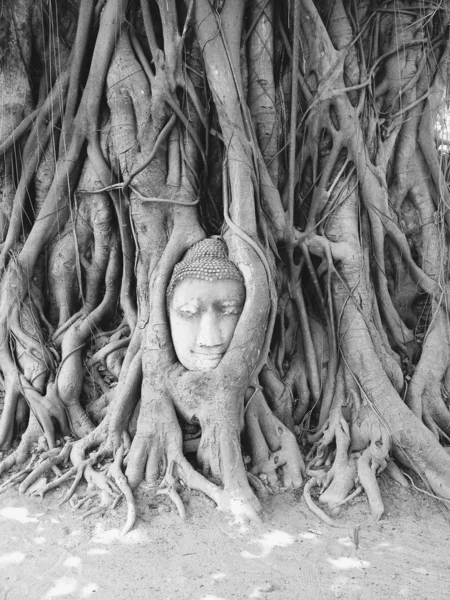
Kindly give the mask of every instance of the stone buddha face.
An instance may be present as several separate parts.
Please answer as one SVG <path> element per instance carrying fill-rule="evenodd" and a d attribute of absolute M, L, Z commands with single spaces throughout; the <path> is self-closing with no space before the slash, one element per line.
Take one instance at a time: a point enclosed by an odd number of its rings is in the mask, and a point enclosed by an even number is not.
<path fill-rule="evenodd" d="M 184 280 L 175 289 L 169 307 L 169 317 L 173 344 L 179 361 L 186 369 L 196 371 L 206 371 L 214 369 L 218 365 L 229 346 L 245 302 L 245 289 L 243 284 L 237 281 L 218 280 L 214 281 L 207 281 L 189 278 Z"/>
<path fill-rule="evenodd" d="M 186 255 L 185 259 L 176 266 L 173 277 L 168 289 L 167 302 L 172 340 L 178 360 L 186 369 L 194 371 L 208 371 L 217 367 L 229 346 L 245 302 L 245 288 L 241 273 L 227 257 L 225 244 L 219 239 L 211 238 L 198 243 Z"/>

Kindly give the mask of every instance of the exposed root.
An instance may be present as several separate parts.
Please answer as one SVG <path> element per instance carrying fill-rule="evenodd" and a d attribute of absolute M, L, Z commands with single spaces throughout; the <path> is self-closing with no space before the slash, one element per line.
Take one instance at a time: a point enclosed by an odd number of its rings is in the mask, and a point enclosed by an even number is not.
<path fill-rule="evenodd" d="M 108 455 L 109 451 L 104 444 L 88 458 L 84 458 L 85 453 L 92 444 L 98 444 L 102 436 L 100 430 L 95 430 L 89 435 L 90 441 L 84 439 L 73 445 L 71 459 L 74 466 L 70 469 L 57 481 L 53 481 L 43 490 L 44 494 L 50 486 L 55 486 L 74 475 L 76 476 L 70 488 L 60 503 L 61 505 L 68 501 L 77 510 L 87 502 L 95 498 L 100 498 L 100 504 L 88 510 L 82 515 L 82 519 L 104 511 L 107 509 L 114 510 L 123 494 L 127 502 L 127 521 L 120 534 L 125 535 L 133 528 L 136 518 L 136 508 L 134 498 L 125 476 L 122 472 L 121 467 L 124 458 L 125 446 L 120 447 L 112 464 L 106 465 L 99 470 L 95 470 L 93 466 Z M 71 499 L 83 476 L 88 483 L 86 495 L 74 504 Z"/>
<path fill-rule="evenodd" d="M 340 406 L 334 406 L 331 411 L 322 431 L 322 438 L 320 442 L 316 441 L 316 455 L 309 464 L 308 473 L 316 476 L 316 480 L 320 481 L 322 489 L 319 501 L 327 505 L 332 514 L 337 514 L 340 510 L 336 508 L 345 499 L 354 487 L 356 476 L 356 466 L 354 457 L 349 455 L 350 433 L 348 424 L 342 415 Z M 312 470 L 312 466 L 325 468 Z M 333 441 L 335 445 L 335 450 L 331 451 Z"/>
<path fill-rule="evenodd" d="M 24 395 L 44 433 L 48 444 L 50 448 L 56 447 L 56 437 L 54 421 L 58 423 L 63 435 L 68 435 L 70 432 L 66 413 L 59 399 L 54 392 L 54 387 L 51 383 L 47 387 L 47 394 L 44 396 L 34 389 L 23 375 L 19 375 L 20 382 L 22 389 Z"/>
<path fill-rule="evenodd" d="M 246 521 L 261 522 L 260 514 L 261 508 L 256 506 L 251 500 L 245 497 L 238 497 L 225 490 L 222 489 L 211 482 L 195 470 L 184 457 L 178 463 L 179 477 L 188 487 L 202 492 L 216 503 L 219 510 L 227 511 L 234 515 L 238 521 Z"/>
<path fill-rule="evenodd" d="M 115 510 L 122 497 L 118 495 L 113 501 L 111 505 L 111 511 Z"/>
<path fill-rule="evenodd" d="M 71 498 L 77 487 L 84 473 L 84 469 L 87 464 L 94 464 L 98 459 L 97 455 L 84 461 L 79 465 L 71 467 L 63 474 L 59 472 L 56 477 L 38 492 L 39 496 L 42 498 L 49 491 L 60 485 L 75 475 L 74 481 L 66 494 L 59 504 L 60 507 Z"/>
<path fill-rule="evenodd" d="M 247 477 L 250 484 L 253 489 L 258 497 L 265 499 L 269 497 L 269 492 L 267 488 L 262 481 L 261 478 L 254 475 L 251 472 L 247 471 Z"/>
<path fill-rule="evenodd" d="M 126 478 L 121 469 L 125 449 L 123 445 L 122 445 L 117 452 L 114 460 L 108 471 L 109 475 L 113 478 L 126 500 L 127 504 L 127 519 L 125 524 L 121 531 L 121 535 L 126 535 L 134 526 L 136 519 L 136 506 L 134 496 Z"/>
<path fill-rule="evenodd" d="M 114 501 L 115 497 L 111 498 L 111 496 L 103 490 L 93 495 L 95 496 L 100 496 L 100 503 L 99 505 L 88 510 L 81 515 L 81 520 L 85 520 L 87 518 L 96 514 L 101 513 L 111 507 Z"/>
<path fill-rule="evenodd" d="M 445 96 L 450 49 L 444 42 L 446 22 L 436 10 L 423 19 L 393 2 L 382 13 L 369 2 L 330 2 L 299 1 L 290 9 L 278 2 L 222 2 L 219 13 L 208 0 L 190 1 L 182 35 L 183 4 L 124 0 L 80 1 L 78 31 L 60 43 L 38 37 L 60 26 L 56 14 L 41 27 L 27 16 L 27 28 L 16 27 L 3 61 L 2 76 L 35 73 L 25 84 L 3 86 L 4 105 L 0 125 L 7 138 L 1 146 L 0 187 L 0 379 L 4 400 L 0 423 L 0 449 L 9 449 L 29 416 L 29 424 L 16 451 L 0 462 L 0 475 L 15 466 L 21 469 L 0 486 L 42 496 L 65 483 L 63 500 L 87 509 L 82 518 L 115 508 L 124 495 L 127 505 L 126 535 L 137 519 L 132 489 L 144 479 L 155 485 L 166 474 L 157 493 L 169 496 L 183 520 L 187 517 L 177 483 L 199 490 L 237 518 L 258 520 L 261 509 L 256 496 L 303 484 L 305 469 L 296 437 L 313 427 L 305 501 L 314 514 L 329 526 L 345 528 L 332 518 L 364 488 L 376 521 L 385 511 L 376 478 L 383 469 L 404 487 L 408 482 L 388 455 L 391 451 L 439 494 L 450 499 L 450 458 L 438 442 L 450 442 L 450 358 L 448 244 L 445 228 L 450 225 L 449 154 L 435 149 L 435 117 Z M 175 265 L 194 243 L 222 229 L 230 254 L 245 279 L 246 300 L 229 348 L 212 372 L 185 372 L 174 355 L 165 292 Z M 182 441 L 182 419 L 197 429 L 201 438 Z M 84 476 L 87 494 L 75 503 L 72 498 Z M 318 486 L 327 514 L 311 498 L 312 487 Z M 33 1 L 9 2 L 12 16 L 23 5 L 32 10 Z M 195 452 L 203 476 L 185 459 L 186 452 Z M 58 438 L 71 432 L 80 440 L 57 447 Z M 137 38 L 144 26 L 152 63 Z M 419 318 L 420 299 L 430 304 L 431 314 Z M 33 120 L 32 134 L 12 148 L 13 138 L 26 133 Z M 251 462 L 247 471 L 242 458 L 241 435 Z M 61 53 L 51 66 L 49 48 Z M 47 439 L 45 447 L 35 447 L 40 437 Z M 376 93 L 365 93 L 375 81 Z M 110 391 L 111 377 L 119 383 Z"/>
<path fill-rule="evenodd" d="M 74 509 L 74 510 L 78 510 L 88 501 L 98 496 L 98 492 L 96 491 L 90 491 L 92 492 L 87 492 L 83 497 L 78 500 L 78 502 L 70 502 Z M 88 488 L 89 490 L 89 485 Z"/>
<path fill-rule="evenodd" d="M 175 505 L 177 509 L 179 515 L 182 521 L 185 521 L 187 517 L 185 508 L 176 488 L 177 480 L 172 473 L 176 464 L 172 462 L 169 466 L 168 470 L 162 484 L 164 486 L 156 492 L 156 495 L 167 495 L 172 501 Z"/>
<path fill-rule="evenodd" d="M 248 400 L 245 412 L 245 421 L 252 459 L 251 474 L 259 476 L 265 476 L 270 486 L 274 489 L 278 489 L 281 485 L 285 488 L 292 487 L 297 488 L 302 485 L 305 469 L 303 459 L 294 435 L 270 410 L 261 391 L 256 389 Z M 278 476 L 282 474 L 282 478 Z"/>
<path fill-rule="evenodd" d="M 319 518 L 322 522 L 332 527 L 339 528 L 343 528 L 347 529 L 351 526 L 339 523 L 330 517 L 321 509 L 314 503 L 311 497 L 311 489 L 319 484 L 317 480 L 314 476 L 305 485 L 303 494 L 305 499 L 306 504 L 313 514 Z"/>
<path fill-rule="evenodd" d="M 75 492 L 76 489 L 83 476 L 84 470 L 83 468 L 75 468 L 76 474 L 71 486 L 65 495 L 59 503 L 58 506 L 62 506 L 65 502 L 69 501 Z M 41 496 L 50 489 L 48 485 L 46 490 L 44 490 Z M 73 474 L 71 472 L 70 476 Z M 69 470 L 72 471 L 72 469 Z"/>
<path fill-rule="evenodd" d="M 363 491 L 363 487 L 362 486 L 358 486 L 354 491 L 345 498 L 332 506 L 331 508 L 331 512 L 332 516 L 335 516 L 340 512 L 336 510 L 338 509 L 345 504 L 352 500 L 356 497 Z"/>
<path fill-rule="evenodd" d="M 99 513 L 103 513 L 108 507 L 110 505 L 106 504 L 104 505 L 100 504 L 99 506 L 91 508 L 81 515 L 81 520 L 84 520 L 89 517 Z"/>
<path fill-rule="evenodd" d="M 21 470 L 14 474 L 3 483 L 0 487 L 0 493 L 1 493 L 14 486 L 15 484 L 20 483 L 27 477 L 29 473 L 31 473 L 34 467 L 34 463 L 36 462 L 37 458 L 35 454 L 33 454 L 30 459 L 29 462 L 25 468 Z"/>
<path fill-rule="evenodd" d="M 19 445 L 16 450 L 15 450 L 0 462 L 0 475 L 8 471 L 13 467 L 17 465 L 21 465 L 28 461 L 31 454 L 36 443 L 38 443 L 42 433 L 41 429 L 34 414 L 30 414 L 30 417 L 27 429 L 23 435 Z M 46 442 L 44 440 L 45 447 L 47 448 Z"/>
<path fill-rule="evenodd" d="M 405 488 L 409 488 L 411 486 L 407 480 L 400 469 L 397 465 L 393 459 L 387 461 L 386 469 L 385 470 L 388 475 L 395 481 Z"/>
<path fill-rule="evenodd" d="M 367 495 L 372 515 L 375 521 L 378 521 L 384 513 L 384 506 L 374 470 L 370 467 L 371 457 L 370 449 L 368 448 L 362 453 L 357 462 L 358 477 Z"/>
<path fill-rule="evenodd" d="M 61 449 L 59 448 L 55 448 L 46 453 L 45 457 L 33 470 L 19 486 L 19 492 L 23 494 L 36 480 L 50 469 L 56 464 L 63 463 L 68 459 L 73 443 L 71 442 L 66 442 L 65 446 Z"/>

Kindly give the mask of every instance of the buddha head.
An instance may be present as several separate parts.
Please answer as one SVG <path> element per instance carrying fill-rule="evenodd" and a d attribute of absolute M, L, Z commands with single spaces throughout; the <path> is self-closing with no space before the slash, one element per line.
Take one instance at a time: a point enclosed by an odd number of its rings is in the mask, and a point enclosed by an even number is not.
<path fill-rule="evenodd" d="M 186 253 L 182 261 L 175 266 L 166 297 L 173 345 L 179 361 L 186 369 L 193 371 L 208 371 L 217 367 L 229 346 L 245 302 L 245 288 L 243 276 L 234 263 L 229 260 L 225 242 L 219 238 L 207 238 L 192 246 Z"/>

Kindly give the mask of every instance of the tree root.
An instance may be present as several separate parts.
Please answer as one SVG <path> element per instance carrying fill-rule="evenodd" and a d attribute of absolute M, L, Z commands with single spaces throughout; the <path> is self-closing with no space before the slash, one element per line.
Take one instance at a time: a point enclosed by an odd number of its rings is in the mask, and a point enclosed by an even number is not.
<path fill-rule="evenodd" d="M 322 440 L 316 442 L 316 455 L 308 465 L 308 472 L 311 473 L 311 467 L 332 467 L 328 469 L 324 468 L 313 472 L 322 485 L 322 492 L 319 499 L 321 503 L 328 505 L 329 510 L 337 514 L 339 511 L 338 507 L 354 487 L 357 472 L 354 458 L 348 454 L 350 443 L 350 433 L 348 424 L 342 415 L 340 405 L 332 406 L 329 419 L 325 422 L 321 432 Z M 336 446 L 334 453 L 329 451 L 334 441 Z"/>
<path fill-rule="evenodd" d="M 292 415 L 292 394 L 290 388 L 283 383 L 276 375 L 274 368 L 269 368 L 266 364 L 263 368 L 260 375 L 260 380 L 264 390 L 264 395 L 269 406 L 273 413 L 289 430 L 293 432 L 294 426 Z"/>
<path fill-rule="evenodd" d="M 56 448 L 50 450 L 44 454 L 43 459 L 39 463 L 19 486 L 19 493 L 24 494 L 31 485 L 41 476 L 54 466 L 58 464 L 63 463 L 68 459 L 73 443 L 67 441 L 65 445 L 62 449 Z"/>
<path fill-rule="evenodd" d="M 27 468 L 20 471 L 12 476 L 5 482 L 0 487 L 0 494 L 6 491 L 11 488 L 16 484 L 20 484 L 27 476 L 30 473 L 31 469 Z"/>
<path fill-rule="evenodd" d="M 63 477 L 75 475 L 75 479 L 69 490 L 61 501 L 60 505 L 70 500 L 83 475 L 88 484 L 86 495 L 73 506 L 77 509 L 90 499 L 100 497 L 100 505 L 89 510 L 82 515 L 83 519 L 108 509 L 113 511 L 123 494 L 127 503 L 127 520 L 121 531 L 121 535 L 125 535 L 133 528 L 136 518 L 136 510 L 135 501 L 130 487 L 126 478 L 121 469 L 125 451 L 125 444 L 121 445 L 117 452 L 114 460 L 110 466 L 100 470 L 94 470 L 93 466 L 108 455 L 110 451 L 108 444 L 104 440 L 106 423 L 90 433 L 87 437 L 74 444 L 71 453 L 71 460 L 74 466 Z M 88 458 L 83 458 L 88 448 L 100 443 L 100 447 Z"/>
<path fill-rule="evenodd" d="M 97 454 L 84 461 L 79 465 L 71 467 L 63 474 L 60 473 L 42 489 L 38 493 L 42 499 L 46 492 L 48 492 L 66 481 L 75 475 L 74 481 L 63 499 L 60 501 L 58 506 L 61 506 L 71 498 L 77 487 L 84 473 L 84 467 L 89 464 L 93 465 L 101 458 Z"/>
<path fill-rule="evenodd" d="M 292 487 L 297 488 L 302 485 L 305 471 L 304 462 L 294 435 L 270 410 L 261 391 L 256 389 L 253 394 L 248 400 L 245 411 L 245 422 L 248 435 L 252 462 L 251 473 L 260 477 L 264 475 L 272 489 L 278 489 L 280 484 L 279 474 L 282 475 L 282 484 L 284 488 Z"/>
<path fill-rule="evenodd" d="M 71 501 L 70 502 L 74 509 L 74 510 L 78 510 L 88 501 L 93 498 L 98 496 L 98 491 L 91 491 L 93 492 L 88 492 L 81 498 L 76 503 Z"/>
<path fill-rule="evenodd" d="M 35 416 L 31 412 L 30 416 L 28 426 L 22 437 L 20 444 L 13 452 L 0 462 L 0 475 L 8 471 L 13 467 L 25 463 L 29 458 L 32 453 L 32 449 L 35 444 L 39 442 L 39 439 L 42 434 L 42 431 Z"/>
<path fill-rule="evenodd" d="M 26 467 L 14 474 L 5 481 L 0 487 L 0 494 L 14 486 L 15 484 L 20 483 L 27 477 L 29 473 L 31 473 L 34 467 L 34 463 L 36 462 L 37 458 L 35 454 L 33 453 Z"/>
<path fill-rule="evenodd" d="M 262 478 L 254 475 L 249 471 L 247 471 L 247 477 L 250 485 L 255 492 L 258 498 L 267 499 L 270 493 L 267 486 L 263 483 Z"/>
<path fill-rule="evenodd" d="M 58 505 L 60 507 L 72 497 L 78 485 L 82 478 L 83 474 L 83 468 L 74 468 L 76 474 L 73 482 L 71 486 L 67 492 Z M 60 483 L 64 482 L 63 475 L 57 483 L 52 481 L 53 487 L 54 487 Z M 69 479 L 72 475 L 72 468 L 64 475 L 67 475 L 66 479 Z M 44 493 L 50 489 L 50 484 L 41 492 L 41 497 L 43 497 Z"/>
<path fill-rule="evenodd" d="M 95 353 L 89 360 L 87 366 L 90 367 L 95 365 L 98 363 L 102 363 L 105 367 L 105 362 L 108 356 L 112 353 L 120 349 L 122 349 L 128 346 L 131 338 L 131 335 L 122 339 L 116 340 L 110 342 Z"/>
<path fill-rule="evenodd" d="M 195 470 L 184 457 L 177 464 L 180 474 L 180 478 L 188 487 L 202 492 L 216 503 L 219 510 L 228 512 L 234 515 L 237 521 L 242 522 L 249 522 L 247 521 L 257 522 L 261 522 L 260 511 L 260 506 L 256 507 L 248 498 L 240 496 L 236 496 L 232 493 L 217 486 L 211 482 Z"/>
<path fill-rule="evenodd" d="M 89 517 L 99 513 L 103 512 L 109 508 L 111 508 L 115 499 L 115 496 L 111 498 L 106 491 L 103 490 L 98 492 L 94 493 L 92 497 L 100 496 L 100 504 L 97 506 L 87 510 L 86 512 L 82 514 L 81 519 L 82 521 Z"/>
<path fill-rule="evenodd" d="M 321 509 L 314 503 L 311 497 L 311 489 L 319 484 L 316 477 L 312 477 L 305 485 L 303 494 L 305 499 L 306 504 L 313 514 L 319 518 L 322 522 L 332 527 L 339 528 L 354 528 L 351 526 L 339 523 L 330 517 Z"/>
<path fill-rule="evenodd" d="M 175 505 L 177 509 L 179 515 L 182 521 L 185 521 L 187 517 L 185 508 L 176 488 L 177 479 L 174 477 L 173 472 L 175 465 L 172 461 L 171 465 L 170 465 L 162 483 L 163 487 L 156 492 L 156 495 L 167 495 L 172 501 Z"/>
<path fill-rule="evenodd" d="M 358 486 L 354 491 L 345 498 L 342 500 L 331 506 L 331 512 L 332 516 L 336 516 L 338 514 L 336 510 L 356 497 L 363 491 L 363 487 L 362 486 Z"/>
<path fill-rule="evenodd" d="M 45 396 L 41 394 L 33 388 L 24 376 L 20 374 L 19 379 L 22 389 L 24 395 L 43 431 L 50 449 L 56 446 L 55 420 L 57 422 L 63 435 L 69 435 L 70 431 L 66 413 L 55 391 L 53 382 L 47 386 L 47 392 Z"/>
<path fill-rule="evenodd" d="M 384 506 L 374 470 L 370 467 L 371 457 L 370 448 L 367 448 L 358 459 L 357 463 L 358 477 L 367 495 L 372 515 L 375 521 L 378 521 L 384 513 Z"/>
<path fill-rule="evenodd" d="M 133 527 L 136 520 L 136 509 L 135 500 L 133 494 L 126 478 L 121 469 L 121 467 L 125 450 L 123 444 L 117 452 L 114 460 L 108 471 L 108 475 L 112 476 L 127 502 L 127 520 L 121 531 L 121 535 L 126 535 Z"/>
<path fill-rule="evenodd" d="M 401 485 L 406 488 L 411 487 L 401 470 L 394 461 L 391 459 L 387 461 L 386 469 L 386 473 L 395 481 Z"/>

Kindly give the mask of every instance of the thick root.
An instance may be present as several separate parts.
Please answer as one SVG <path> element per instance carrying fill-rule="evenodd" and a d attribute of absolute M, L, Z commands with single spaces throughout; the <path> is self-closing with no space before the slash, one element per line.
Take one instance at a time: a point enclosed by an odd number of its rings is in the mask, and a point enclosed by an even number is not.
<path fill-rule="evenodd" d="M 371 453 L 369 448 L 362 453 L 357 462 L 358 477 L 367 495 L 372 515 L 375 521 L 378 521 L 384 513 L 384 506 L 374 470 L 371 467 Z"/>
<path fill-rule="evenodd" d="M 385 471 L 391 478 L 402 486 L 406 488 L 411 487 L 408 481 L 400 469 L 397 465 L 394 460 L 390 459 L 387 463 Z"/>
<path fill-rule="evenodd" d="M 41 394 L 33 388 L 24 376 L 19 376 L 23 392 L 32 410 L 44 432 L 47 442 L 50 448 L 55 448 L 57 433 L 55 427 L 55 422 L 57 423 L 63 436 L 69 435 L 70 431 L 66 413 L 61 402 L 55 393 L 53 384 L 47 385 L 47 392 L 45 396 Z"/>
<path fill-rule="evenodd" d="M 334 461 L 323 482 L 323 492 L 320 497 L 320 502 L 327 505 L 330 511 L 333 511 L 335 516 L 339 512 L 338 508 L 354 487 L 357 474 L 356 463 L 354 457 L 348 455 L 348 451 L 350 444 L 350 434 L 348 425 L 344 418 L 340 415 L 340 411 L 333 412 L 327 432 L 323 439 L 329 444 L 332 440 L 331 435 L 333 435 L 336 446 Z"/>
<path fill-rule="evenodd" d="M 244 488 L 240 485 L 234 486 L 230 485 L 225 489 L 220 488 L 195 470 L 182 453 L 182 445 L 181 432 L 169 427 L 162 439 L 157 435 L 153 435 L 150 442 L 147 436 L 136 434 L 129 454 L 126 475 L 132 489 L 138 485 L 144 478 L 152 486 L 156 485 L 160 478 L 164 475 L 160 492 L 169 496 L 176 506 L 181 518 L 184 518 L 185 510 L 174 484 L 178 478 L 188 487 L 202 492 L 216 503 L 218 509 L 233 514 L 238 521 L 260 521 L 261 506 L 248 485 Z M 164 429 L 160 426 L 157 432 L 161 435 Z M 225 448 L 223 456 L 227 456 Z"/>
<path fill-rule="evenodd" d="M 37 444 L 42 435 L 42 431 L 34 415 L 31 412 L 30 416 L 28 426 L 17 449 L 0 462 L 0 476 L 8 471 L 15 466 L 21 465 L 28 461 L 35 445 Z"/>
<path fill-rule="evenodd" d="M 270 410 L 261 391 L 257 389 L 249 398 L 245 411 L 245 421 L 252 459 L 251 473 L 258 476 L 262 479 L 266 479 L 271 488 L 275 489 L 292 487 L 297 488 L 302 486 L 305 469 L 304 463 L 295 436 Z"/>
<path fill-rule="evenodd" d="M 238 522 L 261 522 L 259 502 L 255 507 L 254 496 L 246 498 L 241 494 L 234 494 L 217 486 L 204 477 L 194 469 L 184 457 L 178 464 L 180 478 L 188 487 L 202 492 L 216 503 L 219 510 L 227 512 L 232 514 Z"/>
<path fill-rule="evenodd" d="M 334 463 L 332 468 L 333 474 L 331 483 L 320 496 L 319 500 L 322 504 L 326 504 L 335 517 L 340 511 L 338 507 L 342 505 L 347 498 L 349 493 L 355 486 L 355 482 L 357 474 L 355 458 L 349 457 L 347 464 L 343 468 L 335 463 Z"/>

